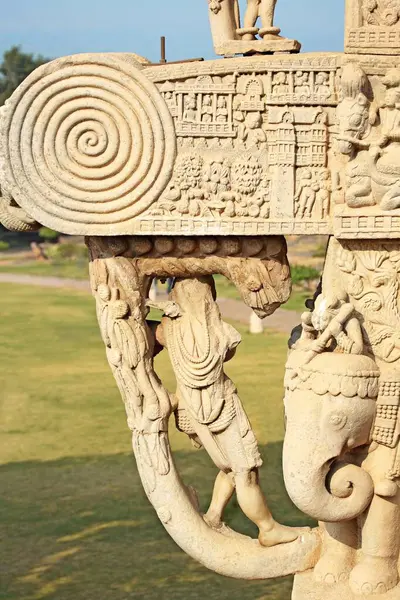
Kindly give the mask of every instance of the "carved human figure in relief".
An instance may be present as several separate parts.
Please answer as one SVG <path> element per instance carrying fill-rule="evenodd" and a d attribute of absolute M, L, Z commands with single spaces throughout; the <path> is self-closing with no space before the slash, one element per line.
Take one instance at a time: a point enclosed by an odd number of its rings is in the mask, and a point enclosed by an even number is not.
<path fill-rule="evenodd" d="M 339 298 L 334 297 L 328 298 L 322 294 L 315 300 L 315 307 L 313 313 L 306 312 L 302 315 L 303 331 L 306 338 L 312 330 L 317 337 L 310 345 L 310 359 L 317 354 L 325 351 L 334 340 L 335 347 L 340 351 L 349 354 L 362 354 L 364 346 L 362 332 L 359 320 L 354 315 L 354 307 L 349 303 L 341 302 Z"/>
<path fill-rule="evenodd" d="M 325 72 L 321 72 L 316 75 L 315 84 L 315 94 L 324 99 L 328 99 L 331 95 L 331 91 L 329 83 L 329 74 Z"/>
<path fill-rule="evenodd" d="M 287 77 L 286 73 L 282 72 L 277 72 L 274 77 L 273 82 L 272 94 L 277 96 L 281 96 L 287 94 L 289 90 L 289 87 L 287 81 Z"/>
<path fill-rule="evenodd" d="M 266 134 L 262 127 L 262 115 L 258 112 L 251 112 L 246 115 L 244 123 L 239 128 L 238 135 L 241 140 L 245 141 L 247 149 L 257 146 L 258 147 L 266 142 L 267 138 Z"/>
<path fill-rule="evenodd" d="M 309 74 L 306 72 L 298 71 L 295 75 L 295 92 L 298 97 L 306 99 L 310 97 L 311 93 L 309 82 Z"/>
<path fill-rule="evenodd" d="M 329 214 L 330 201 L 332 189 L 332 187 L 329 169 L 324 169 L 319 175 L 319 190 L 317 193 L 317 201 L 316 203 L 318 207 L 318 217 L 323 220 L 327 218 Z"/>
<path fill-rule="evenodd" d="M 295 216 L 302 219 L 306 217 L 311 218 L 316 201 L 317 193 L 320 189 L 318 184 L 314 181 L 312 172 L 307 168 L 302 174 L 297 191 L 295 195 Z"/>
<path fill-rule="evenodd" d="M 228 115 L 227 102 L 225 97 L 223 96 L 219 96 L 217 101 L 216 120 L 219 123 L 226 123 L 228 120 Z"/>
<path fill-rule="evenodd" d="M 196 98 L 194 94 L 189 94 L 185 99 L 185 108 L 183 118 L 184 121 L 189 122 L 195 122 L 197 119 L 197 105 Z"/>
<path fill-rule="evenodd" d="M 223 322 L 215 298 L 215 289 L 212 276 L 199 279 L 177 280 L 169 297 L 177 308 L 178 315 L 164 316 L 156 337 L 168 350 L 177 381 L 176 404 L 176 420 L 178 428 L 189 436 L 196 444 L 204 447 L 220 471 L 216 479 L 212 501 L 204 519 L 214 528 L 221 527 L 224 510 L 236 489 L 239 504 L 246 516 L 259 527 L 259 542 L 266 547 L 294 541 L 300 533 L 295 529 L 283 526 L 275 522 L 270 512 L 259 484 L 258 470 L 262 463 L 255 437 L 234 384 L 224 372 L 223 364 L 233 357 L 240 342 L 240 335 L 233 327 Z"/>
<path fill-rule="evenodd" d="M 213 118 L 213 116 L 212 99 L 210 95 L 205 95 L 203 99 L 202 107 L 201 112 L 201 118 L 203 122 L 208 122 L 206 123 L 212 122 Z"/>

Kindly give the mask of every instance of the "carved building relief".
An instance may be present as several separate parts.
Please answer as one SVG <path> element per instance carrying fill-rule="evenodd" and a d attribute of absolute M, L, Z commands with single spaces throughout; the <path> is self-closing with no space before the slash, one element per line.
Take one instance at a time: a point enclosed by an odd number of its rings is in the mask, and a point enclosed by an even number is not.
<path fill-rule="evenodd" d="M 334 124 L 333 108 L 337 102 L 335 62 L 328 58 L 312 62 L 302 61 L 302 69 L 294 69 L 292 60 L 288 57 L 278 61 L 275 69 L 264 67 L 261 71 L 259 59 L 248 59 L 255 69 L 244 74 L 229 65 L 229 73 L 223 75 L 217 61 L 213 73 L 208 72 L 183 81 L 183 74 L 178 67 L 150 71 L 157 79 L 157 84 L 173 115 L 178 143 L 178 155 L 172 180 L 158 202 L 153 205 L 150 214 L 168 219 L 172 217 L 201 218 L 208 217 L 224 224 L 225 231 L 247 221 L 257 225 L 259 231 L 269 231 L 281 219 L 287 219 L 286 230 L 306 231 L 304 223 L 316 222 L 320 233 L 327 230 L 331 182 L 328 164 L 331 141 L 329 130 Z M 309 175 L 312 181 L 309 193 L 305 184 Z"/>

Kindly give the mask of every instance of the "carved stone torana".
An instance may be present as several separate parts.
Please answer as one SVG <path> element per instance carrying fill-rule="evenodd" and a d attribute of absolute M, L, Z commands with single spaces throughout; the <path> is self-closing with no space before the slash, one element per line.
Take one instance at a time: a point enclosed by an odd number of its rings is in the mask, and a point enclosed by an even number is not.
<path fill-rule="evenodd" d="M 11 214 L 20 206 L 27 220 L 73 234 L 113 235 L 223 235 L 334 234 L 340 238 L 371 237 L 399 237 L 400 212 L 397 181 L 400 168 L 397 152 L 400 70 L 396 57 L 346 56 L 335 54 L 280 54 L 154 66 L 135 55 L 98 54 L 70 57 L 44 65 L 24 82 L 2 110 L 0 141 L 3 167 L 0 175 L 4 198 L 10 198 Z M 3 218 L 12 225 L 3 201 Z"/>
<path fill-rule="evenodd" d="M 297 54 L 299 43 L 282 37 L 274 23 L 275 0 L 249 0 L 241 18 L 237 0 L 207 0 L 215 50 L 226 58 L 155 65 L 134 54 L 85 54 L 59 59 L 43 66 L 26 79 L 0 111 L 0 222 L 13 231 L 31 231 L 43 225 L 64 233 L 85 235 L 90 254 L 90 277 L 107 358 L 124 402 L 140 476 L 148 497 L 164 527 L 185 552 L 219 574 L 243 579 L 264 579 L 295 574 L 293 600 L 352 600 L 371 595 L 381 600 L 400 599 L 400 335 L 400 6 L 398 0 L 346 0 L 346 53 Z M 239 290 L 243 301 L 262 319 L 288 300 L 292 288 L 284 234 L 329 234 L 330 239 L 322 281 L 291 337 L 284 384 L 286 425 L 282 467 L 288 493 L 299 509 L 320 522 L 316 530 L 289 528 L 275 522 L 260 486 L 262 462 L 245 403 L 223 366 L 233 358 L 241 340 L 234 326 L 223 322 L 216 300 L 213 274 L 226 276 Z M 201 514 L 195 490 L 185 485 L 176 470 L 168 438 L 169 419 L 197 446 L 202 446 L 219 471 L 208 511 Z M 223 521 L 225 508 L 235 492 L 241 511 L 258 527 L 258 541 L 232 531 Z M 174 394 L 167 391 L 154 371 L 154 356 L 168 351 L 178 387 Z M 153 278 L 174 280 L 168 299 L 158 304 L 148 298 Z M 162 311 L 161 322 L 148 321 L 150 307 Z"/>

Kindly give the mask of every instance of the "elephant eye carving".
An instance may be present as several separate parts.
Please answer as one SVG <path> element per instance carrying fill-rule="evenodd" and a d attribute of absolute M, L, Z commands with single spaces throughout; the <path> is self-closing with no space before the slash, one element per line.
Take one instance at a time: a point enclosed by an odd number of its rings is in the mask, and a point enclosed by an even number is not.
<path fill-rule="evenodd" d="M 332 413 L 329 417 L 329 423 L 332 428 L 337 431 L 338 431 L 344 428 L 347 423 L 347 416 L 343 414 L 337 413 Z"/>

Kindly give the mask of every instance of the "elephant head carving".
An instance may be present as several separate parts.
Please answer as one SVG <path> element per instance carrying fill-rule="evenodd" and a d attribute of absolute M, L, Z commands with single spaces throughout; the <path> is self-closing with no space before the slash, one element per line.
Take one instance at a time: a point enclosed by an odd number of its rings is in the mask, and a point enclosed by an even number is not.
<path fill-rule="evenodd" d="M 379 371 L 374 361 L 366 356 L 326 352 L 318 355 L 305 365 L 303 350 L 292 350 L 288 360 L 285 383 L 285 407 L 287 423 L 283 458 L 286 487 L 293 502 L 304 512 L 316 519 L 327 522 L 345 521 L 355 518 L 367 508 L 373 496 L 373 483 L 369 474 L 358 465 L 353 452 L 369 443 L 376 410 L 379 381 Z"/>

